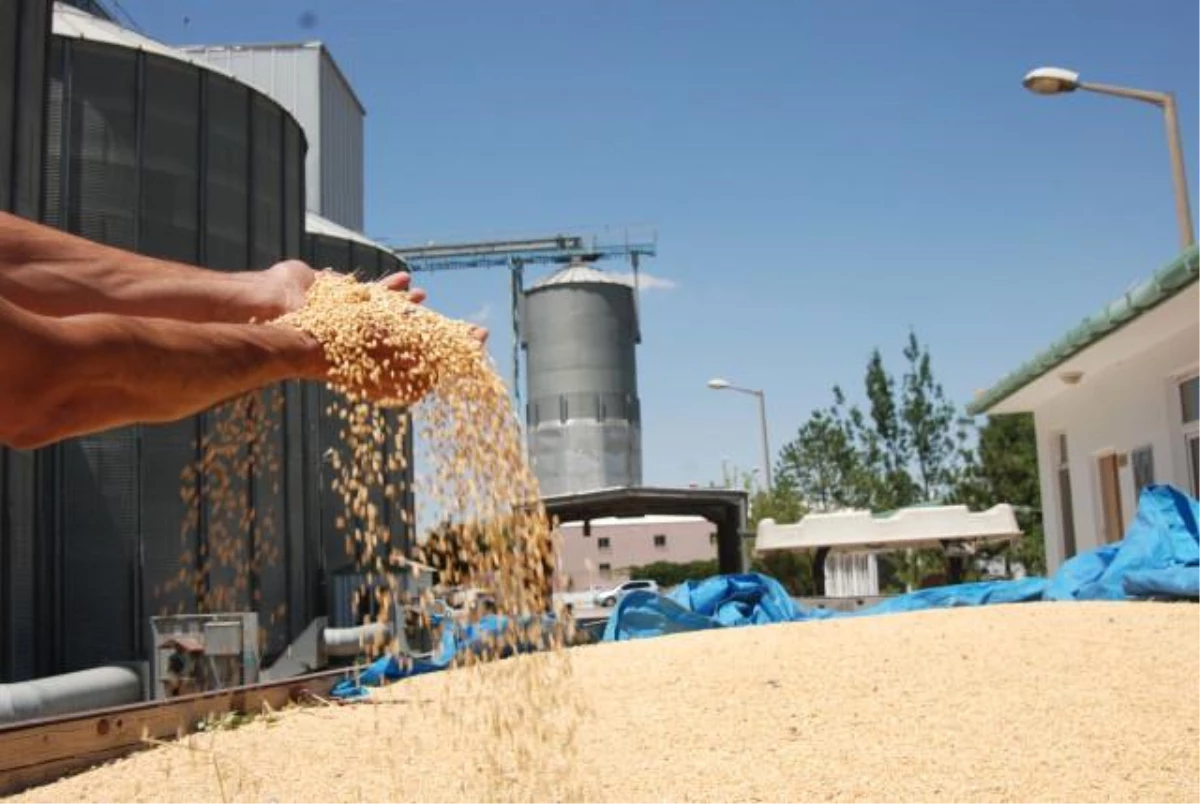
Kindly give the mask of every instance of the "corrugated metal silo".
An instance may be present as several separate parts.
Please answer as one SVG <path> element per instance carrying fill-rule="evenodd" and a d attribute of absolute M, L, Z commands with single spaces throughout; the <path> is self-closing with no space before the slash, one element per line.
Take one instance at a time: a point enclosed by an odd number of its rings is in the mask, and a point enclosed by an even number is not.
<path fill-rule="evenodd" d="M 636 351 L 638 332 L 633 288 L 626 280 L 581 264 L 573 264 L 537 283 L 525 293 L 522 321 L 522 344 L 526 350 L 527 378 L 527 430 L 530 457 L 544 496 L 612 487 L 638 486 L 642 480 L 640 405 L 637 390 Z"/>
<path fill-rule="evenodd" d="M 304 403 L 315 414 L 305 424 L 313 429 L 318 452 L 308 464 L 312 474 L 314 510 L 310 520 L 319 524 L 321 560 L 320 587 L 324 588 L 331 619 L 339 609 L 338 594 L 331 581 L 336 573 L 354 565 L 358 557 L 347 547 L 345 530 L 336 527 L 336 519 L 344 513 L 341 497 L 330 487 L 333 478 L 330 451 L 338 446 L 339 420 L 325 413 L 335 396 L 323 385 L 311 384 Z M 404 263 L 386 247 L 310 211 L 307 215 L 305 239 L 305 258 L 313 267 L 357 274 L 362 281 L 371 281 L 404 270 Z M 414 506 L 412 486 L 414 436 L 405 411 L 389 411 L 386 415 L 388 436 L 384 445 L 385 460 L 395 447 L 392 435 L 404 429 L 403 452 L 405 468 L 389 474 L 388 480 L 404 492 L 390 503 L 379 497 L 373 500 L 382 512 L 389 536 L 381 550 L 385 555 L 394 548 L 409 556 L 412 544 L 411 517 Z"/>
<path fill-rule="evenodd" d="M 283 257 L 302 255 L 305 137 L 297 121 L 270 98 L 212 66 L 86 12 L 56 5 L 47 80 L 46 143 L 43 209 L 47 223 L 94 240 L 153 256 L 227 270 L 265 268 Z M 195 610 L 197 599 L 189 584 L 171 584 L 180 572 L 181 526 L 187 510 L 180 497 L 180 471 L 197 457 L 197 437 L 211 430 L 211 413 L 169 424 L 129 427 L 69 440 L 45 450 L 44 493 L 51 536 L 45 547 L 57 557 L 57 597 L 43 626 L 55 638 L 53 671 L 70 670 L 146 656 L 149 617 L 165 610 Z M 253 528 L 231 528 L 240 555 L 273 554 L 247 577 L 234 565 L 210 576 L 211 583 L 237 590 L 224 607 L 257 610 L 268 635 L 267 652 L 279 651 L 306 620 L 302 594 L 305 544 L 302 520 L 287 514 L 303 493 L 296 470 L 301 437 L 294 414 L 285 407 L 273 444 L 284 465 L 277 483 L 245 481 L 239 488 L 256 511 Z M 211 547 L 217 511 L 206 506 L 191 549 L 194 556 Z"/>
<path fill-rule="evenodd" d="M 41 195 L 41 170 L 43 150 L 44 87 L 50 28 L 50 6 L 48 0 L 0 0 L 0 209 L 31 219 L 38 218 Z M 0 448 L 0 683 L 28 679 L 45 666 L 45 631 L 39 628 L 34 614 L 45 601 L 45 550 L 38 548 L 35 478 L 38 464 L 35 452 Z"/>
<path fill-rule="evenodd" d="M 306 133 L 309 147 L 307 158 L 307 208 L 343 226 L 360 231 L 364 223 L 364 106 L 326 47 L 320 42 L 248 45 L 203 45 L 183 47 L 182 51 L 191 54 L 233 74 L 271 97 L 298 120 Z"/>

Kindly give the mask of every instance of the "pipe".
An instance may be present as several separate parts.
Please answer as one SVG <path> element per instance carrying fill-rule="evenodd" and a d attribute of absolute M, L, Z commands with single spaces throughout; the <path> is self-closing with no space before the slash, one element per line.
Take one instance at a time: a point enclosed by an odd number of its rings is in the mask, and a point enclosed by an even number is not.
<path fill-rule="evenodd" d="M 0 684 L 0 725 L 26 720 L 138 702 L 142 699 L 143 688 L 142 679 L 136 671 L 127 667 L 106 666 L 16 683 Z"/>
<path fill-rule="evenodd" d="M 337 628 L 326 628 L 322 633 L 323 651 L 325 656 L 352 657 L 360 654 L 367 645 L 380 646 L 391 638 L 391 629 L 387 623 L 369 623 L 357 627 Z"/>

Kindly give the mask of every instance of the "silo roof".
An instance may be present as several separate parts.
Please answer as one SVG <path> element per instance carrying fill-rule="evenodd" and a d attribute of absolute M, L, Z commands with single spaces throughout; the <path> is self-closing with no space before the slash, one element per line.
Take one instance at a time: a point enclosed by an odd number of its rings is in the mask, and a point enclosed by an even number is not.
<path fill-rule="evenodd" d="M 572 263 L 566 267 L 540 280 L 532 285 L 530 289 L 534 290 L 549 286 L 575 284 L 614 284 L 629 287 L 633 286 L 632 281 L 624 276 L 598 270 L 587 265 L 578 263 Z"/>
<path fill-rule="evenodd" d="M 121 46 L 128 49 L 139 50 L 184 62 L 240 82 L 231 72 L 215 67 L 202 59 L 193 57 L 177 49 L 74 7 L 61 2 L 54 2 L 52 32 L 60 36 Z"/>
<path fill-rule="evenodd" d="M 391 252 L 391 248 L 372 240 L 361 233 L 330 220 L 312 211 L 306 211 L 306 217 L 305 228 L 308 233 L 339 238 L 356 242 L 386 252 Z"/>

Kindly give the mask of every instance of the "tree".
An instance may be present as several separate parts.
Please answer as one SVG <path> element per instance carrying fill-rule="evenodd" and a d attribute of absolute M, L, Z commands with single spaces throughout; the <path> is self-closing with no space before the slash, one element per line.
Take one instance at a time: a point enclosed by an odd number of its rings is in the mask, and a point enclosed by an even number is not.
<path fill-rule="evenodd" d="M 876 348 L 869 359 L 864 383 L 869 405 L 869 414 L 873 428 L 864 434 L 869 438 L 868 449 L 871 464 L 878 467 L 884 476 L 893 475 L 904 471 L 908 463 L 909 447 L 908 439 L 899 416 L 895 395 L 895 382 L 885 369 L 880 352 Z"/>
<path fill-rule="evenodd" d="M 978 443 L 975 452 L 964 450 L 965 468 L 957 485 L 955 500 L 979 510 L 1001 503 L 1013 504 L 1024 537 L 1010 554 L 1031 574 L 1045 573 L 1044 534 L 1041 521 L 1040 488 L 1037 469 L 1036 438 L 1032 413 L 989 417 L 984 425 L 978 429 Z"/>
<path fill-rule="evenodd" d="M 864 471 L 854 436 L 837 404 L 829 409 L 816 411 L 800 429 L 795 439 L 782 447 L 776 474 L 779 484 L 785 484 L 814 511 L 829 511 L 861 504 L 865 495 L 861 483 Z"/>
<path fill-rule="evenodd" d="M 711 559 L 682 563 L 675 563 L 662 561 L 630 568 L 630 580 L 655 580 L 661 588 L 671 587 L 692 580 L 703 580 L 719 574 L 717 559 Z"/>
<path fill-rule="evenodd" d="M 793 482 L 802 500 L 817 511 L 860 507 L 882 512 L 923 502 L 945 503 L 956 490 L 962 468 L 966 431 L 934 375 L 930 352 L 911 331 L 903 350 L 906 368 L 899 381 L 889 372 L 878 348 L 869 356 L 864 377 L 865 409 L 848 404 L 840 387 L 833 386 L 834 405 L 814 411 L 793 440 L 782 446 L 778 474 Z M 944 569 L 945 561 L 940 551 L 918 551 L 884 556 L 880 562 L 882 579 L 914 588 Z"/>
<path fill-rule="evenodd" d="M 774 489 L 756 492 L 750 499 L 748 518 L 748 529 L 754 532 L 761 521 L 768 518 L 780 523 L 793 523 L 798 521 L 808 512 L 794 481 L 785 473 L 777 469 Z M 750 571 L 762 573 L 776 579 L 793 595 L 813 594 L 812 569 L 812 559 L 810 555 L 790 552 L 773 552 L 761 557 L 755 554 L 754 541 L 750 540 L 746 547 L 750 560 Z"/>
<path fill-rule="evenodd" d="M 917 483 L 922 501 L 933 501 L 942 499 L 950 492 L 955 478 L 961 444 L 965 441 L 965 431 L 958 421 L 954 405 L 946 399 L 942 386 L 934 380 L 928 348 L 920 345 L 915 333 L 911 331 L 904 353 L 908 366 L 903 379 L 903 399 L 901 416 L 915 469 Z"/>

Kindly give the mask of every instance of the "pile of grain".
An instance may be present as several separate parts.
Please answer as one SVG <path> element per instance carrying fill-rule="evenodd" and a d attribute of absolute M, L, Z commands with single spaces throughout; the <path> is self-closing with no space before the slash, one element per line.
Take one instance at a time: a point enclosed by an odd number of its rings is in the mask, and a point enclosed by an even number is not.
<path fill-rule="evenodd" d="M 1196 801 L 1199 791 L 1197 607 L 1191 604 L 1089 603 L 1001 606 L 707 632 L 574 649 L 573 695 L 592 708 L 580 731 L 580 751 L 568 773 L 541 786 L 540 799 L 615 801 Z M 507 751 L 506 737 L 488 732 L 470 674 L 454 671 L 404 681 L 383 692 L 375 703 L 293 710 L 229 733 L 203 734 L 22 795 L 27 801 L 212 801 L 485 801 L 492 798 L 486 755 Z M 484 669 L 483 676 L 495 676 L 515 662 L 502 661 Z M 453 700 L 458 710 L 442 710 L 437 700 Z"/>
<path fill-rule="evenodd" d="M 382 508 L 410 491 L 403 487 L 407 418 L 393 412 L 408 407 L 420 431 L 427 461 L 414 490 L 428 518 L 445 524 L 438 547 L 454 554 L 443 582 L 488 590 L 508 627 L 488 649 L 461 657 L 474 701 L 471 718 L 457 720 L 465 740 L 483 721 L 488 733 L 505 737 L 503 745 L 473 756 L 464 772 L 485 769 L 489 799 L 545 797 L 570 765 L 579 708 L 567 694 L 571 663 L 560 651 L 567 631 L 542 632 L 540 616 L 549 610 L 554 543 L 535 478 L 525 460 L 521 434 L 506 388 L 491 364 L 472 324 L 448 319 L 380 285 L 326 271 L 308 290 L 305 306 L 269 324 L 298 328 L 312 335 L 324 348 L 334 402 L 326 412 L 338 422 L 338 442 L 328 458 L 334 471 L 332 486 L 342 502 L 335 522 L 367 583 L 379 596 L 379 620 L 390 621 L 392 599 L 427 617 L 431 598 L 414 599 L 394 572 L 397 565 L 419 574 L 423 566 L 408 562 Z M 214 424 L 201 447 L 202 459 L 183 474 L 183 496 L 191 511 L 184 524 L 179 584 L 192 583 L 201 611 L 229 611 L 246 598 L 248 577 L 276 560 L 269 518 L 257 515 L 246 493 L 247 482 L 278 484 L 278 458 L 272 451 L 280 399 L 264 392 L 236 400 L 213 418 Z M 484 677 L 476 671 L 499 654 L 531 640 L 550 648 L 554 654 L 538 662 L 514 662 Z M 191 554 L 203 506 L 209 535 L 204 555 Z M 435 701 L 443 718 L 462 710 L 460 700 L 450 696 Z M 365 658 L 400 648 L 396 641 L 362 645 Z M 246 555 L 247 533 L 254 526 L 254 555 Z M 481 608 L 468 616 L 475 620 L 485 613 Z"/>

